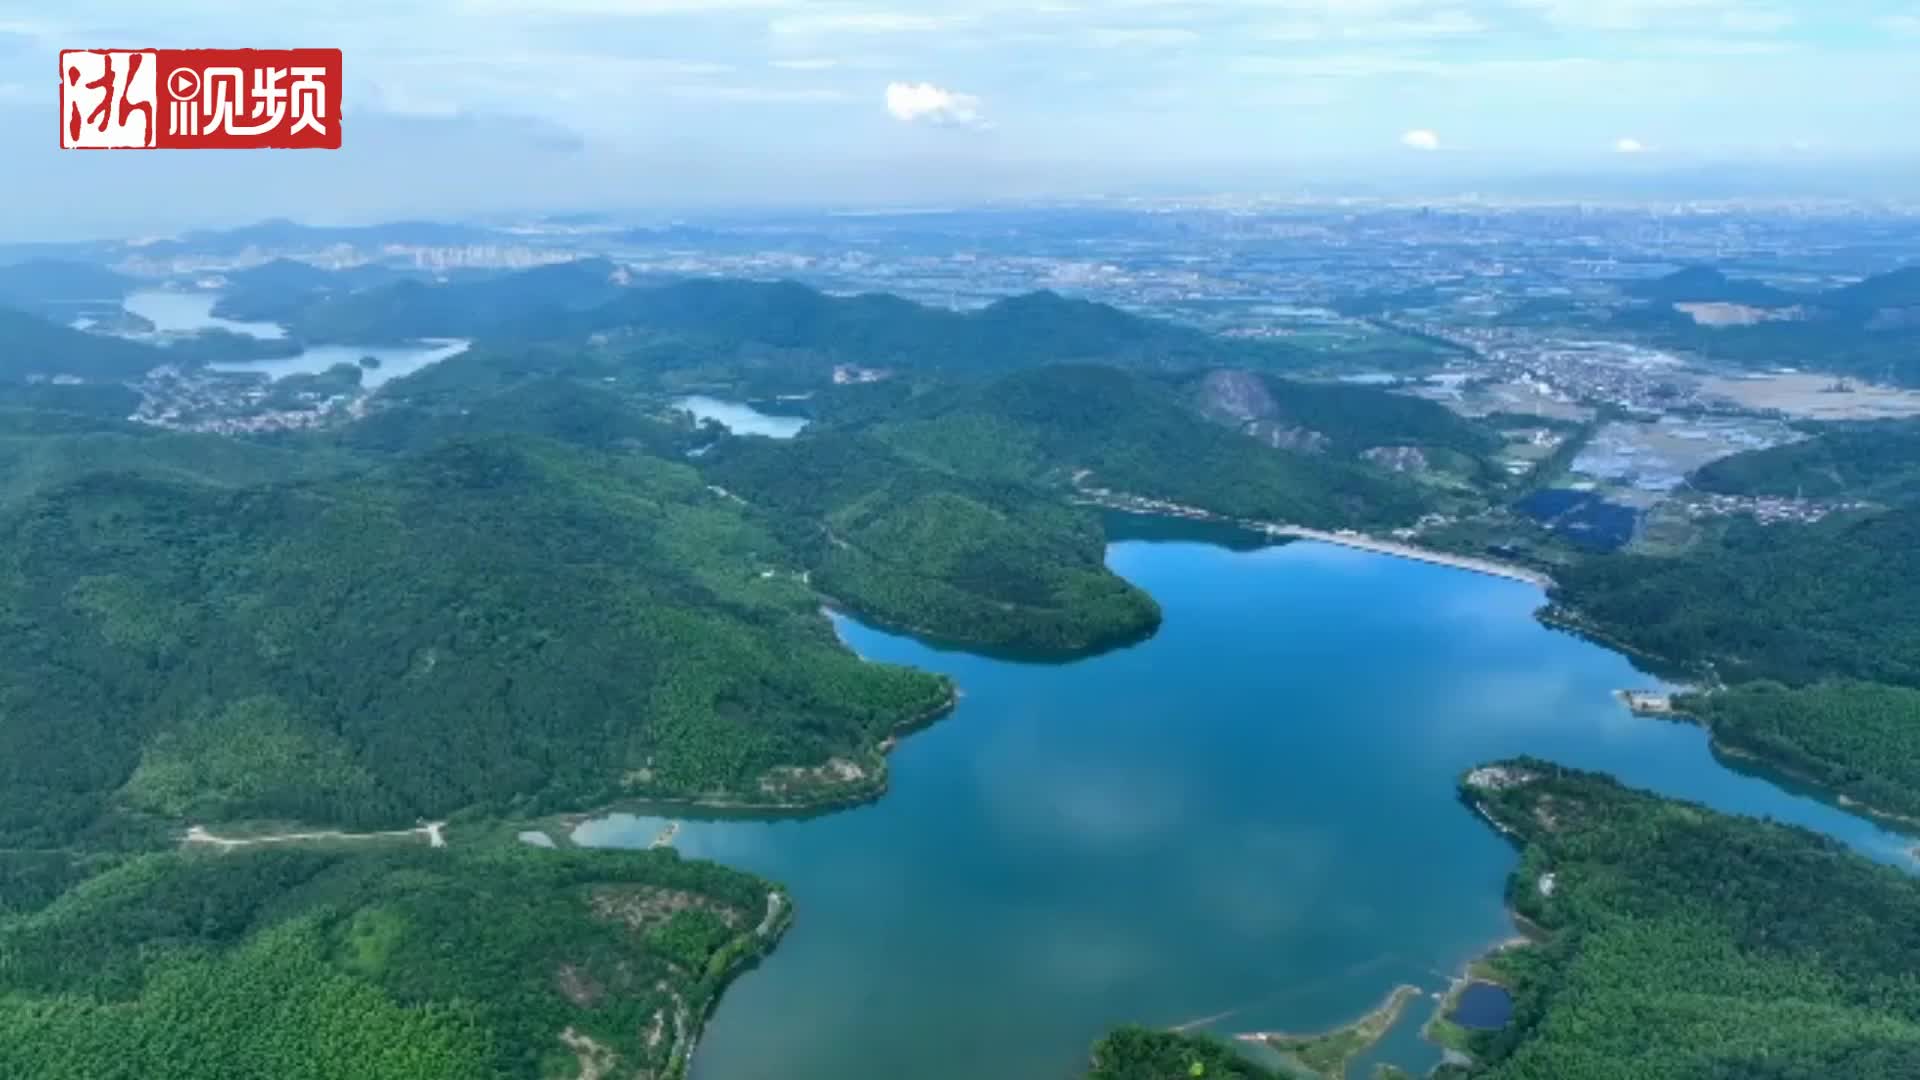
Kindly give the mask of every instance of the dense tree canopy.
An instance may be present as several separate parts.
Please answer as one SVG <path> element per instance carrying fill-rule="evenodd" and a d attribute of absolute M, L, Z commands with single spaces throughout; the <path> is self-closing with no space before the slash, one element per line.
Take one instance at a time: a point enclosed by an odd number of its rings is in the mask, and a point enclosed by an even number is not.
<path fill-rule="evenodd" d="M 1472 1036 L 1477 1065 L 1457 1075 L 1504 1080 L 1570 1080 L 1834 1077 L 1879 1080 L 1920 1074 L 1920 986 L 1911 959 L 1920 953 L 1920 882 L 1805 830 L 1721 815 L 1702 807 L 1625 789 L 1610 779 L 1525 759 L 1500 763 L 1505 779 L 1463 787 L 1463 795 L 1490 815 L 1524 850 L 1507 895 L 1516 909 L 1548 932 L 1546 945 L 1501 953 L 1495 965 L 1516 992 L 1515 1021 L 1505 1030 Z"/>
<path fill-rule="evenodd" d="M 623 794 L 715 795 L 759 801 L 813 798 L 792 779 L 767 787 L 776 767 L 821 765 L 835 755 L 862 762 L 869 784 L 879 777 L 873 746 L 891 730 L 936 708 L 948 695 L 941 679 L 860 662 L 838 644 L 781 543 L 687 468 L 646 457 L 600 458 L 550 443 L 497 438 L 450 443 L 370 472 L 302 484 L 226 489 L 124 473 L 95 474 L 24 500 L 0 522 L 8 540 L 0 567 L 0 610 L 11 646 L 0 676 L 0 832 L 10 844 L 57 843 L 137 817 L 283 817 L 372 827 L 479 806 L 498 810 L 587 805 Z"/>
<path fill-rule="evenodd" d="M 1920 818 L 1920 689 L 1839 680 L 1796 689 L 1765 681 L 1683 699 L 1679 706 L 1710 727 L 1716 743 L 1735 752 L 1755 756 L 1850 799 L 1885 812 Z"/>
<path fill-rule="evenodd" d="M 1692 483 L 1705 490 L 1741 495 L 1817 498 L 1859 498 L 1896 503 L 1920 502 L 1920 420 L 1823 424 L 1806 440 L 1723 458 L 1697 470 Z"/>
<path fill-rule="evenodd" d="M 0 1075 L 65 1080 L 145 1080 L 186 1077 L 226 1080 L 476 1080 L 579 1075 L 588 1056 L 622 1075 L 679 1076 L 696 1026 L 739 963 L 772 946 L 789 907 L 769 900 L 769 884 L 710 864 L 683 862 L 669 850 L 627 853 L 559 851 L 475 840 L 446 849 L 375 841 L 321 850 L 266 846 L 223 854 L 149 853 L 105 870 L 28 912 L 0 918 Z M 18 894 L 8 878 L 0 898 Z"/>
<path fill-rule="evenodd" d="M 1736 518 L 1721 541 L 1677 557 L 1615 556 L 1588 560 L 1559 572 L 1553 597 L 1603 633 L 1678 664 L 1710 664 L 1729 682 L 1766 677 L 1797 684 L 1831 676 L 1920 686 L 1920 508 L 1905 507 L 1883 513 L 1834 517 L 1815 525 L 1762 525 Z"/>

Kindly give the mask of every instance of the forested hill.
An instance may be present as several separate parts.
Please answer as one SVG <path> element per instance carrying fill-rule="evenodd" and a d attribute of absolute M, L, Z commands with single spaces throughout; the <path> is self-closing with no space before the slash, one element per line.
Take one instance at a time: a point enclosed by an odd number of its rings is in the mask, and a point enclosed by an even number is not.
<path fill-rule="evenodd" d="M 30 498 L 1 519 L 0 608 L 12 647 L 0 674 L 0 847 L 64 845 L 191 819 L 279 818 L 373 828 L 476 807 L 498 811 L 587 806 L 623 795 L 703 795 L 772 803 L 870 792 L 882 775 L 874 746 L 897 726 L 936 710 L 949 692 L 935 677 L 861 662 L 839 645 L 779 541 L 685 467 L 643 457 L 604 458 L 541 441 L 491 438 L 453 442 L 369 473 L 299 484 L 229 490 L 124 474 L 96 474 Z M 854 768 L 815 771 L 837 757 Z"/>
<path fill-rule="evenodd" d="M 1558 572 L 1552 598 L 1603 634 L 1675 663 L 1711 664 L 1728 683 L 1765 677 L 1800 684 L 1828 677 L 1848 677 L 1920 686 L 1920 507 L 1904 507 L 1877 514 L 1834 517 L 1815 525 L 1762 526 L 1744 518 L 1730 523 L 1723 542 L 1675 557 L 1617 556 L 1588 560 Z"/>
<path fill-rule="evenodd" d="M 1202 507 L 1225 515 L 1324 526 L 1411 522 L 1432 498 L 1413 483 L 1354 462 L 1270 447 L 1201 417 L 1175 384 L 1105 366 L 1053 365 L 1016 373 L 989 382 L 956 385 L 909 397 L 897 389 L 877 389 L 861 409 L 850 408 L 828 421 L 858 426 L 910 456 L 966 475 L 1066 487 L 1079 472 L 1085 484 Z"/>
<path fill-rule="evenodd" d="M 1691 482 L 1700 489 L 1731 494 L 1815 498 L 1857 498 L 1896 503 L 1920 501 L 1920 420 L 1832 423 L 1817 428 L 1812 438 L 1766 449 L 1741 453 L 1708 464 L 1695 473 Z"/>
<path fill-rule="evenodd" d="M 1476 768 L 1463 779 L 1460 796 L 1521 850 L 1506 890 L 1508 904 L 1540 932 L 1539 941 L 1493 953 L 1485 966 L 1514 996 L 1513 1020 L 1501 1029 L 1464 1032 L 1471 1063 L 1442 1065 L 1435 1080 L 1787 1080 L 1793 1078 L 1900 1080 L 1920 1074 L 1920 983 L 1913 978 L 1910 958 L 1920 953 L 1920 879 L 1863 858 L 1812 831 L 1737 816 L 1623 787 L 1610 778 L 1524 757 Z M 1211 1037 L 1122 1027 L 1095 1045 L 1087 1080 L 1178 1080 L 1185 1077 L 1275 1080 L 1283 1073 L 1253 1064 Z"/>
<path fill-rule="evenodd" d="M 1123 366 L 1170 369 L 1191 368 L 1243 358 L 1287 359 L 1288 350 L 1226 341 L 1194 329 L 1129 314 L 1107 305 L 1041 292 L 1001 300 L 973 312 L 925 306 L 884 293 L 838 298 L 792 282 L 690 281 L 661 287 L 637 289 L 607 306 L 574 318 L 574 331 L 640 327 L 703 337 L 738 345 L 754 345 L 820 354 L 839 362 L 931 372 L 974 373 L 1016 370 L 1049 362 L 1096 361 Z"/>
<path fill-rule="evenodd" d="M 431 849 L 422 841 L 364 841 L 321 848 L 263 844 L 218 854 L 191 849 L 112 860 L 0 853 L 0 1075 L 21 1080 L 239 1080 L 549 1080 L 557 1076 L 682 1077 L 700 1025 L 729 978 L 776 943 L 792 907 L 768 882 L 709 863 L 683 862 L 671 849 L 646 852 L 544 850 L 456 826 L 449 848 Z M 62 891 L 72 872 L 94 875 Z"/>
<path fill-rule="evenodd" d="M 1764 681 L 1682 698 L 1677 707 L 1709 728 L 1717 746 L 1757 758 L 1874 811 L 1920 820 L 1920 689 L 1861 682 L 1837 681 L 1795 688 Z"/>
<path fill-rule="evenodd" d="M 883 442 L 856 433 L 821 430 L 788 442 L 746 438 L 722 442 L 701 463 L 711 481 L 760 510 L 809 569 L 811 585 L 863 614 L 896 626 L 972 643 L 1059 653 L 1082 652 L 1143 637 L 1159 626 L 1159 607 L 1148 595 L 1105 568 L 1105 537 L 1094 513 L 1018 484 L 999 483 L 917 463 Z"/>
<path fill-rule="evenodd" d="M 1786 306 L 1812 299 L 1811 294 L 1793 294 L 1756 281 L 1731 278 L 1714 267 L 1696 266 L 1685 268 L 1663 277 L 1628 283 L 1623 289 L 1629 296 L 1662 303 L 1734 303 L 1763 307 Z"/>
<path fill-rule="evenodd" d="M 278 322 L 292 322 L 303 312 L 327 300 L 359 290 L 370 289 L 417 277 L 400 270 L 376 264 L 330 270 L 283 257 L 257 266 L 225 272 L 226 283 L 212 313 L 232 319 Z"/>
<path fill-rule="evenodd" d="M 162 349 L 118 338 L 78 331 L 21 310 L 0 306 L 0 382 L 18 382 L 33 376 L 70 376 L 83 379 L 118 380 L 134 378 L 168 361 L 169 357 Z"/>
<path fill-rule="evenodd" d="M 1648 301 L 1613 315 L 1614 328 L 1648 334 L 1657 345 L 1696 353 L 1717 361 L 1767 368 L 1790 362 L 1798 367 L 1905 385 L 1920 385 L 1920 268 L 1907 268 L 1866 278 L 1851 285 L 1811 294 L 1782 294 L 1756 283 L 1732 281 L 1707 270 L 1688 271 L 1638 287 Z M 1703 326 L 1673 307 L 1677 303 L 1718 300 L 1773 310 L 1777 316 L 1745 325 Z"/>
<path fill-rule="evenodd" d="M 1831 310 L 1869 316 L 1920 308 L 1920 267 L 1908 267 L 1897 270 L 1870 276 L 1850 285 L 1826 292 L 1820 299 L 1820 305 Z"/>
<path fill-rule="evenodd" d="M 1491 426 L 1471 420 L 1436 402 L 1371 386 L 1289 379 L 1274 373 L 1219 369 L 1193 380 L 1190 390 L 1195 407 L 1204 415 L 1266 444 L 1339 459 L 1385 462 L 1411 473 L 1456 476 L 1464 481 L 1485 484 L 1501 482 L 1505 477 L 1491 459 L 1504 443 Z"/>
<path fill-rule="evenodd" d="M 1471 1037 L 1475 1067 L 1444 1069 L 1443 1075 L 1490 1080 L 1697 1080 L 1704 1077 L 1888 1079 L 1920 1076 L 1920 983 L 1913 978 L 1912 957 L 1920 954 L 1920 880 L 1845 851 L 1838 843 L 1804 830 L 1727 815 L 1624 788 L 1608 778 L 1525 758 L 1474 771 L 1461 790 L 1522 848 L 1521 863 L 1508 883 L 1508 902 L 1548 934 L 1544 945 L 1498 953 L 1495 968 L 1515 992 L 1515 1018 L 1508 1028 Z"/>
<path fill-rule="evenodd" d="M 71 317 L 81 305 L 114 307 L 135 286 L 133 279 L 94 264 L 51 259 L 35 259 L 0 266 L 0 304 L 45 314 L 52 318 Z"/>
<path fill-rule="evenodd" d="M 299 311 L 271 311 L 252 303 L 245 311 L 256 316 L 272 314 L 287 320 L 291 335 L 309 342 L 383 343 L 442 337 L 523 336 L 507 332 L 510 327 L 524 326 L 537 315 L 540 327 L 558 326 L 569 314 L 605 305 L 622 292 L 620 269 L 605 259 L 579 259 L 507 274 L 488 274 L 439 283 L 411 279 L 347 292 L 321 295 Z"/>
<path fill-rule="evenodd" d="M 932 372 L 967 373 L 1007 371 L 1049 362 L 1081 360 L 1157 369 L 1189 369 L 1226 363 L 1285 364 L 1299 355 L 1281 346 L 1224 340 L 1188 327 L 1128 314 L 1110 306 L 1042 292 L 1006 299 L 971 312 L 926 306 L 887 294 L 835 297 L 794 282 L 702 280 L 624 287 L 625 274 L 606 260 L 588 259 L 510 274 L 441 283 L 404 281 L 327 297 L 291 315 L 292 332 L 303 340 L 365 342 L 444 336 L 530 341 L 583 339 L 596 334 L 640 332 L 696 341 L 710 348 L 778 350 L 828 362 Z"/>
<path fill-rule="evenodd" d="M 95 473 L 116 472 L 175 480 L 186 484 L 237 487 L 347 471 L 356 465 L 350 459 L 319 446 L 299 449 L 256 444 L 219 436 L 168 431 L 121 420 L 66 411 L 29 408 L 0 404 L 0 511 L 9 508 L 35 494 L 66 485 Z M 34 397 L 58 398 L 70 396 L 116 388 L 41 386 L 21 388 L 41 392 Z M 131 407 L 122 402 L 121 415 Z"/>

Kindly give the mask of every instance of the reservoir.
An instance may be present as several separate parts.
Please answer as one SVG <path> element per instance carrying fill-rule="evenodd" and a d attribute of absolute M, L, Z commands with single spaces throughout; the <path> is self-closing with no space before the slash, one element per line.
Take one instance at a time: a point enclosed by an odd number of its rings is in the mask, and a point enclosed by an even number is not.
<path fill-rule="evenodd" d="M 747 868 L 790 887 L 798 918 L 777 951 L 729 988 L 694 1058 L 694 1080 L 828 1080 L 895 1075 L 940 1080 L 1060 1080 L 1084 1070 L 1090 1044 L 1115 1022 L 1213 1031 L 1320 1030 L 1357 1018 L 1403 981 L 1437 992 L 1473 957 L 1514 932 L 1501 900 L 1515 851 L 1455 798 L 1456 779 L 1470 765 L 1523 752 L 1614 774 L 1632 785 L 1811 826 L 1891 863 L 1912 843 L 1823 803 L 1723 767 L 1698 728 L 1630 715 L 1613 691 L 1659 685 L 1618 655 L 1534 621 L 1542 594 L 1530 585 L 1314 542 L 1268 547 L 1200 542 L 1189 526 L 1115 518 L 1109 565 L 1159 599 L 1166 621 L 1154 638 L 1130 648 L 1064 664 L 988 658 L 841 620 L 841 634 L 862 656 L 951 674 L 964 694 L 951 716 L 903 741 L 891 758 L 891 791 L 869 806 L 799 821 L 686 821 L 674 843 L 683 853 Z M 1440 1055 L 1416 1035 L 1433 1003 L 1418 1000 L 1367 1062 L 1384 1059 L 1424 1072 Z M 574 838 L 593 845 L 647 847 L 666 819 L 615 814 L 582 824 Z"/>
<path fill-rule="evenodd" d="M 258 338 L 277 339 L 285 336 L 284 328 L 275 323 L 237 321 L 213 316 L 212 309 L 221 296 L 215 292 L 162 289 L 145 289 L 132 292 L 121 303 L 127 311 L 145 318 L 154 324 L 154 333 L 163 336 L 191 334 L 208 329 L 221 329 Z"/>
<path fill-rule="evenodd" d="M 778 439 L 792 438 L 808 425 L 807 419 L 799 416 L 780 415 L 764 412 L 748 404 L 700 395 L 691 395 L 676 400 L 674 405 L 693 414 L 697 421 L 717 421 L 735 435 L 760 435 Z"/>
<path fill-rule="evenodd" d="M 212 370 L 261 373 L 275 379 L 294 374 L 318 374 L 339 363 L 359 364 L 363 357 L 374 357 L 376 364 L 363 367 L 361 385 L 370 389 L 392 379 L 410 374 L 465 350 L 469 343 L 452 339 L 433 339 L 400 346 L 368 346 L 329 344 L 309 345 L 296 355 L 210 364 Z M 126 310 L 152 321 L 155 335 L 165 339 L 216 328 L 257 338 L 277 340 L 286 337 L 285 328 L 275 323 L 234 321 L 212 315 L 212 309 L 221 297 L 217 292 L 152 289 L 134 291 L 122 301 Z"/>
<path fill-rule="evenodd" d="M 263 373 L 275 379 L 294 374 L 318 374 L 339 363 L 358 364 L 363 357 L 372 356 L 377 362 L 373 367 L 363 367 L 361 385 L 372 389 L 389 380 L 416 372 L 432 364 L 464 351 L 469 345 L 464 340 L 436 339 L 398 346 L 373 346 L 329 344 L 309 346 L 294 356 L 209 364 L 213 370 Z"/>

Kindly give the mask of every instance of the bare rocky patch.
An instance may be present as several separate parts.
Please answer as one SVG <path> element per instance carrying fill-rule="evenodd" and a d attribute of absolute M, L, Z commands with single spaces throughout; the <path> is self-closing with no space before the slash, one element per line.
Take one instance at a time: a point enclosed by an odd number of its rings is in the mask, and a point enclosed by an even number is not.
<path fill-rule="evenodd" d="M 732 907 L 718 903 L 707 897 L 689 891 L 643 886 L 607 886 L 594 889 L 588 898 L 592 910 L 599 918 L 623 923 L 636 932 L 642 932 L 666 922 L 679 912 L 691 910 L 705 910 L 713 913 L 732 929 L 741 924 L 741 914 Z"/>

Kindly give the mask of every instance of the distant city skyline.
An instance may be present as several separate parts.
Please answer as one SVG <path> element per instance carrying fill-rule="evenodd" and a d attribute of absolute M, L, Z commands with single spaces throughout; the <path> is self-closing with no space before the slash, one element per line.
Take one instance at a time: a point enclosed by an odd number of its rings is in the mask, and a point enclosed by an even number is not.
<path fill-rule="evenodd" d="M 280 2 L 76 0 L 56 8 L 0 12 L 0 140 L 19 202 L 0 218 L 0 237 L 200 224 L 279 214 L 319 219 L 462 214 L 525 207 L 899 204 L 1183 191 L 1433 192 L 1480 189 L 1592 195 L 1623 193 L 1920 196 L 1911 178 L 1920 156 L 1920 4 L 1890 0 L 1456 0 L 1110 0 L 1102 3 L 858 0 L 397 0 L 314 9 Z M 346 148 L 338 153 L 87 155 L 53 149 L 53 65 L 58 48 L 97 46 L 330 46 L 346 51 Z"/>

